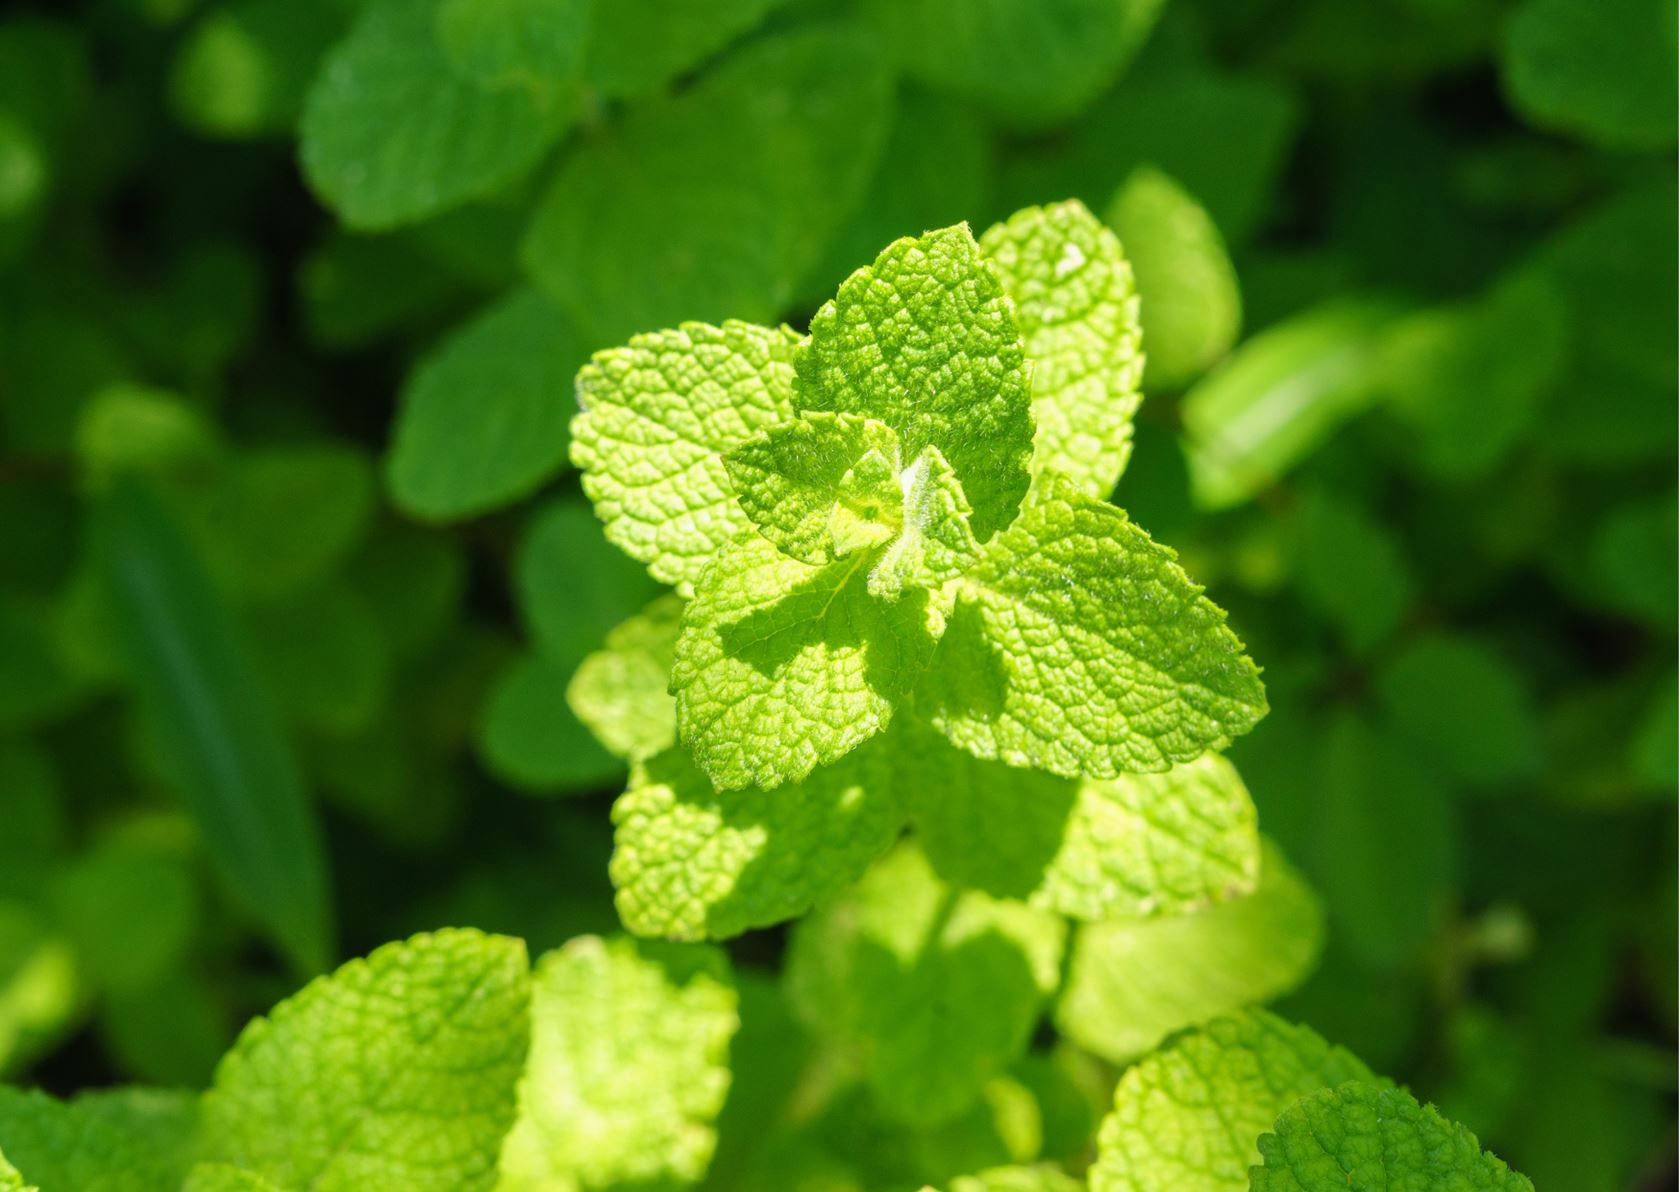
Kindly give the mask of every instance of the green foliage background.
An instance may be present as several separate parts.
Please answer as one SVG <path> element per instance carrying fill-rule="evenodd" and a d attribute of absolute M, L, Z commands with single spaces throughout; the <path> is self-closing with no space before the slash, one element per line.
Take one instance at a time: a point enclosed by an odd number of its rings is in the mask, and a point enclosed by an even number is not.
<path fill-rule="evenodd" d="M 1113 498 L 1207 585 L 1264 669 L 1272 713 L 1231 750 L 1270 836 L 1321 900 L 1328 925 L 1314 974 L 1276 1006 L 1415 1090 L 1547 1189 L 1670 1187 L 1674 1176 L 1676 652 L 1675 16 L 1660 0 L 690 0 L 81 0 L 13 5 L 0 21 L 0 1078 L 64 1095 L 121 1081 L 201 1087 L 243 1023 L 342 958 L 447 923 L 524 937 L 533 953 L 621 928 L 607 869 L 622 768 L 568 709 L 563 692 L 582 660 L 661 588 L 606 542 L 566 460 L 574 375 L 592 352 L 686 319 L 805 323 L 824 297 L 893 238 L 968 219 L 977 232 L 1020 207 L 1078 197 L 1118 233 L 1137 276 L 1148 361 L 1131 459 Z M 783 965 L 784 932 L 771 929 L 729 944 L 749 1007 Z M 735 1187 L 755 1125 L 728 1110 L 708 1187 Z M 967 1170 L 923 1158 L 966 1151 L 953 1128 L 917 1139 L 919 1170 Z M 828 1159 L 870 1143 L 837 1111 Z M 1023 1060 L 1017 1087 L 1052 1088 L 1046 1051 Z M 1072 1128 L 1042 1154 L 1077 1161 L 1089 1133 Z M 1159 1038 L 1133 1007 L 1139 1052 Z"/>

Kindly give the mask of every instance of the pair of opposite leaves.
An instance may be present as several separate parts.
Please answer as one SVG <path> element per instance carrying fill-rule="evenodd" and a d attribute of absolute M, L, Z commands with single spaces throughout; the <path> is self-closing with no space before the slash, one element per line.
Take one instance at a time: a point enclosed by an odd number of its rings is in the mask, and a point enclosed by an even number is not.
<path fill-rule="evenodd" d="M 898 241 L 842 285 L 802 339 L 788 327 L 686 324 L 599 354 L 580 374 L 572 454 L 610 539 L 687 597 L 672 675 L 681 738 L 718 790 L 796 782 L 884 729 L 902 704 L 969 753 L 1072 778 L 1167 770 L 1245 733 L 1267 709 L 1257 670 L 1217 609 L 1162 548 L 1105 500 L 1126 462 L 1142 364 L 1135 292 L 1118 240 L 1077 202 L 1021 211 L 976 242 L 965 224 Z"/>

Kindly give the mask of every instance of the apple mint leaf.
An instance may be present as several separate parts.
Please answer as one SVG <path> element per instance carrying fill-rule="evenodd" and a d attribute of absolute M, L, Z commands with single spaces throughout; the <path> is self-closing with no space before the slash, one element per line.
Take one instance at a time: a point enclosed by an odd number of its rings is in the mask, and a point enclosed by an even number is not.
<path fill-rule="evenodd" d="M 1368 1082 L 1354 1081 L 1308 1095 L 1281 1113 L 1272 1131 L 1258 1140 L 1263 1163 L 1250 1171 L 1252 1192 L 1386 1192 L 1391 1189 L 1427 1189 L 1431 1192 L 1533 1192 L 1533 1183 L 1482 1148 L 1469 1129 L 1446 1121 L 1432 1106 L 1422 1105 L 1402 1089 Z"/>
<path fill-rule="evenodd" d="M 586 358 L 585 346 L 560 309 L 538 292 L 527 290 L 514 293 L 451 333 L 436 349 L 423 357 L 405 385 L 395 425 L 386 478 L 394 501 L 405 511 L 434 521 L 475 515 L 529 494 L 567 463 L 568 425 L 577 410 L 573 379 Z"/>
<path fill-rule="evenodd" d="M 0 1162 L 0 1189 L 33 1187 L 42 1192 L 153 1192 L 180 1187 L 189 1164 L 197 1122 L 194 1100 L 189 1095 L 142 1089 L 127 1089 L 84 1094 L 66 1103 L 38 1091 L 0 1086 L 0 1140 L 5 1150 Z"/>
<path fill-rule="evenodd" d="M 522 249 L 526 268 L 596 342 L 611 343 L 685 319 L 770 321 L 781 313 L 862 191 L 884 140 L 892 99 L 892 79 L 874 43 L 845 25 L 817 25 L 755 41 L 707 72 L 692 87 L 646 100 L 582 144 L 563 161 L 538 208 Z M 637 28 L 638 48 L 652 33 L 645 24 Z M 655 28 L 675 9 L 663 4 Z M 597 14 L 620 6 L 598 3 Z"/>
<path fill-rule="evenodd" d="M 582 936 L 540 958 L 532 980 L 530 1060 L 519 1092 L 520 1115 L 503 1148 L 498 1192 L 537 1192 L 555 1188 L 666 1187 L 694 1183 L 704 1174 L 716 1142 L 714 1123 L 729 1090 L 728 1045 L 738 1026 L 737 996 L 726 956 L 718 949 Z"/>
<path fill-rule="evenodd" d="M 898 51 L 902 69 L 919 84 L 979 102 L 1008 123 L 1039 128 L 1072 115 L 1108 86 L 1150 35 L 1163 0 L 1032 0 L 867 0 L 864 9 L 880 30 L 884 41 Z"/>
<path fill-rule="evenodd" d="M 898 434 L 903 458 L 912 459 L 930 445 L 938 447 L 955 472 L 974 511 L 974 534 L 983 541 L 1012 520 L 1027 489 L 1033 432 L 1027 360 L 1012 304 L 994 270 L 987 264 L 965 224 L 894 242 L 869 267 L 854 273 L 812 319 L 809 340 L 796 349 L 800 407 L 859 415 L 883 421 Z"/>
<path fill-rule="evenodd" d="M 867 591 L 866 554 L 857 554 L 820 568 L 801 563 L 779 552 L 769 541 L 749 532 L 713 560 L 685 611 L 670 685 L 677 698 L 679 735 L 713 783 L 723 791 L 751 785 L 769 788 L 802 779 L 816 766 L 831 763 L 888 726 L 897 703 L 908 694 L 934 652 L 925 591 L 896 602 L 879 601 Z"/>
<path fill-rule="evenodd" d="M 0 1192 L 39 1192 L 39 1189 L 25 1183 L 15 1168 L 0 1153 Z"/>
<path fill-rule="evenodd" d="M 625 762 L 644 762 L 676 744 L 676 706 L 669 689 L 683 602 L 672 594 L 659 598 L 608 633 L 602 648 L 587 656 L 570 679 L 565 698 L 572 711 L 606 749 Z"/>
<path fill-rule="evenodd" d="M 614 806 L 615 846 L 610 866 L 618 911 L 626 927 L 637 934 L 682 940 L 723 939 L 798 916 L 851 884 L 896 839 L 904 819 L 881 763 L 883 743 L 871 742 L 831 765 L 816 770 L 804 780 L 774 789 L 719 792 L 680 748 L 667 751 L 639 770 Z"/>
<path fill-rule="evenodd" d="M 668 0 L 612 0 L 594 5 L 587 61 L 587 80 L 605 96 L 630 99 L 650 92 L 694 67 L 759 24 L 766 14 L 787 0 L 689 0 L 675 5 Z"/>
<path fill-rule="evenodd" d="M 1097 1159 L 1090 1172 L 1091 1192 L 1153 1192 L 1168 1188 L 1195 1188 L 1202 1192 L 1246 1192 L 1249 1168 L 1259 1157 L 1258 1140 L 1276 1118 L 1299 1098 L 1346 1081 L 1373 1078 L 1363 1063 L 1343 1049 L 1329 1045 L 1312 1029 L 1285 1021 L 1265 1011 L 1253 1010 L 1215 1019 L 1178 1037 L 1126 1070 L 1114 1092 L 1112 1112 L 1103 1121 L 1097 1140 Z"/>
<path fill-rule="evenodd" d="M 850 890 L 797 924 L 783 980 L 795 1011 L 815 1034 L 865 1060 L 869 1087 L 882 1112 L 904 1122 L 930 1125 L 957 1117 L 977 1100 L 984 1085 L 1024 1052 L 1046 1001 L 1058 984 L 1066 927 L 1061 919 L 1047 912 L 944 885 L 919 850 L 906 844 L 882 859 Z"/>
<path fill-rule="evenodd" d="M 1218 229 L 1200 203 L 1173 178 L 1150 165 L 1140 165 L 1130 173 L 1105 210 L 1105 218 L 1118 234 L 1135 271 L 1143 335 L 1149 351 L 1143 382 L 1151 392 L 1181 389 L 1224 356 L 1238 338 L 1242 312 L 1239 282 Z"/>
<path fill-rule="evenodd" d="M 1056 1009 L 1056 1023 L 1065 1036 L 1114 1063 L 1127 1063 L 1152 1049 L 1166 1036 L 1189 1025 L 1279 996 L 1297 986 L 1315 966 L 1324 934 L 1323 913 L 1316 898 L 1274 845 L 1267 844 L 1262 853 L 1259 886 L 1249 895 L 1193 912 L 1152 918 L 1116 919 L 1081 926 L 1074 936 L 1065 984 Z"/>
<path fill-rule="evenodd" d="M 938 589 L 970 570 L 980 554 L 971 526 L 973 512 L 951 466 L 936 447 L 928 446 L 897 479 L 902 489 L 902 523 L 898 533 L 874 565 L 869 576 L 869 591 L 880 598 L 896 599 L 908 588 Z"/>
<path fill-rule="evenodd" d="M 1500 62 L 1504 89 L 1516 110 L 1539 129 L 1571 135 L 1612 150 L 1661 150 L 1675 145 L 1677 120 L 1671 101 L 1676 85 L 1676 19 L 1673 6 L 1661 0 L 1527 0 L 1512 13 L 1501 45 Z"/>
<path fill-rule="evenodd" d="M 523 88 L 541 96 L 550 88 L 576 79 L 582 67 L 593 6 L 592 0 L 439 0 L 435 18 L 437 39 L 451 65 L 469 79 L 489 88 Z"/>
<path fill-rule="evenodd" d="M 752 524 L 735 498 L 722 455 L 792 415 L 794 332 L 731 321 L 719 328 L 691 322 L 678 329 L 636 336 L 626 347 L 601 352 L 577 375 L 579 413 L 572 425 L 572 460 L 583 472 L 583 485 L 614 544 L 646 564 L 655 578 L 689 590 L 716 551 Z"/>
<path fill-rule="evenodd" d="M 205 1158 L 250 1169 L 278 1186 L 365 1192 L 488 1189 L 495 1185 L 498 1150 L 515 1117 L 518 1084 L 529 1042 L 530 980 L 523 941 L 463 929 L 447 930 L 385 946 L 313 982 L 246 1028 L 221 1064 L 204 1103 Z"/>
<path fill-rule="evenodd" d="M 1110 778 L 1128 772 L 1161 771 L 1223 746 L 1252 727 L 1268 707 L 1258 673 L 1220 611 L 1181 570 L 1172 551 L 1155 543 L 1116 507 L 1081 495 L 1067 482 L 1050 476 L 1034 492 L 1018 521 L 985 547 L 976 566 L 963 579 L 959 601 L 918 699 L 949 740 L 979 757 L 1035 767 L 1068 777 Z"/>
<path fill-rule="evenodd" d="M 375 0 L 364 8 L 347 38 L 329 51 L 307 95 L 300 128 L 302 169 L 311 187 L 351 228 L 377 230 L 415 222 L 496 191 L 528 171 L 570 122 L 576 99 L 569 80 L 557 79 L 541 90 L 528 86 L 488 87 L 457 70 L 437 36 L 439 0 Z"/>
<path fill-rule="evenodd" d="M 1144 364 L 1138 302 L 1132 271 L 1118 239 L 1076 201 L 1022 210 L 986 232 L 979 243 L 1014 302 L 1028 358 L 1032 361 L 1032 406 L 1035 434 L 1032 469 L 1060 473 L 1090 497 L 1107 498 L 1130 457 L 1132 421 L 1142 396 L 1140 385 Z"/>
<path fill-rule="evenodd" d="M 761 534 L 791 558 L 818 566 L 893 538 L 902 516 L 898 477 L 900 466 L 897 435 L 881 422 L 854 415 L 816 413 L 777 425 L 729 452 L 724 459 L 738 502 Z"/>
<path fill-rule="evenodd" d="M 945 880 L 1089 921 L 1180 913 L 1249 894 L 1259 878 L 1260 850 L 1253 804 L 1235 768 L 1215 753 L 1160 774 L 1127 775 L 1108 780 L 1074 780 L 976 758 L 925 730 L 906 730 L 898 736 L 899 782 L 906 793 L 913 822 L 929 859 Z"/>

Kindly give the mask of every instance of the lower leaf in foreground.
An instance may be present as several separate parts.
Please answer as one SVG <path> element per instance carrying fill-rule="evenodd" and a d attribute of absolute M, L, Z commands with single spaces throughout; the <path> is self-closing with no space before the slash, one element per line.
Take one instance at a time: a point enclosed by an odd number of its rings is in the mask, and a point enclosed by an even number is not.
<path fill-rule="evenodd" d="M 315 981 L 248 1027 L 218 1069 L 214 1086 L 204 1099 L 205 1158 L 249 1169 L 282 1188 L 306 1187 L 322 1192 L 456 1192 L 494 1187 L 501 1141 L 515 1120 L 518 1082 L 529 1043 L 530 984 L 525 945 L 519 940 L 457 928 L 388 945 Z"/>
<path fill-rule="evenodd" d="M 1533 1192 L 1533 1183 L 1484 1150 L 1466 1127 L 1448 1122 L 1431 1106 L 1422 1105 L 1402 1089 L 1371 1083 L 1351 1082 L 1305 1097 L 1280 1115 L 1272 1132 L 1258 1140 L 1264 1163 L 1251 1169 L 1249 1187 L 1258 1192 Z"/>
<path fill-rule="evenodd" d="M 1345 1050 L 1330 1045 L 1308 1027 L 1291 1024 L 1261 1009 L 1216 1019 L 1176 1038 L 1126 1071 L 1114 1092 L 1114 1109 L 1100 1127 L 1097 1160 L 1090 1173 L 1091 1192 L 1145 1192 L 1194 1188 L 1201 1192 L 1241 1192 L 1248 1187 L 1248 1167 L 1258 1158 L 1257 1140 L 1277 1115 L 1299 1097 L 1348 1080 L 1372 1078 L 1364 1064 Z"/>
<path fill-rule="evenodd" d="M 520 1119 L 506 1139 L 499 1192 L 542 1192 L 553 1189 L 672 1186 L 697 1181 L 705 1172 L 716 1142 L 714 1123 L 729 1090 L 729 1043 L 738 1027 L 737 997 L 725 955 L 716 949 L 583 936 L 541 957 L 533 981 L 531 1058 L 520 1092 Z"/>

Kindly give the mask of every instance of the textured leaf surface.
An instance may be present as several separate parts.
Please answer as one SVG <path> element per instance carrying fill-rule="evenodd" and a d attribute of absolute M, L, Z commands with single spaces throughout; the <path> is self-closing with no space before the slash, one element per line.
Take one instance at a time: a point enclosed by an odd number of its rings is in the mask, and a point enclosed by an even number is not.
<path fill-rule="evenodd" d="M 494 191 L 529 170 L 570 119 L 573 96 L 535 92 L 527 87 L 489 89 L 456 70 L 436 37 L 437 0 L 377 0 L 366 7 L 349 36 L 329 52 L 307 97 L 301 125 L 301 161 L 310 186 L 352 227 L 371 231 L 417 221 Z"/>
<path fill-rule="evenodd" d="M 542 957 L 533 980 L 531 1056 L 520 1094 L 520 1117 L 504 1146 L 500 1192 L 689 1184 L 703 1176 L 716 1142 L 713 1124 L 729 1088 L 728 1045 L 738 1026 L 737 997 L 724 953 L 709 947 L 664 945 L 584 936 Z"/>
<path fill-rule="evenodd" d="M 1130 458 L 1132 421 L 1142 397 L 1143 352 L 1139 307 L 1131 267 L 1115 235 L 1100 224 L 1082 204 L 1074 201 L 1020 211 L 987 231 L 979 243 L 1013 301 L 1032 371 L 1032 403 L 1035 437 L 1032 465 L 1035 472 L 1054 471 L 1064 476 L 1090 497 L 1107 498 Z"/>
<path fill-rule="evenodd" d="M 905 72 L 927 86 L 981 101 L 1011 123 L 1041 125 L 1071 115 L 1105 87 L 1148 37 L 1160 9 L 1162 0 L 867 0 L 866 10 L 898 53 Z"/>
<path fill-rule="evenodd" d="M 1528 0 L 1513 13 L 1502 47 L 1501 64 L 1506 93 L 1528 120 L 1545 129 L 1570 134 L 1613 149 L 1659 149 L 1675 143 L 1676 21 L 1674 6 L 1661 0 Z"/>
<path fill-rule="evenodd" d="M 1150 391 L 1180 389 L 1218 361 L 1235 343 L 1241 324 L 1241 299 L 1237 276 L 1216 225 L 1195 198 L 1171 177 L 1150 165 L 1133 169 L 1105 211 L 1105 219 L 1118 233 L 1136 275 L 1136 287 L 1141 299 L 1141 323 L 1149 357 L 1143 381 Z"/>
<path fill-rule="evenodd" d="M 169 777 L 195 821 L 218 868 L 251 913 L 255 914 L 301 969 L 311 973 L 325 966 L 331 947 L 329 893 L 317 822 L 302 777 L 246 643 L 182 530 L 148 491 L 125 485 L 114 491 L 100 513 L 100 557 L 112 626 Z"/>
<path fill-rule="evenodd" d="M 684 614 L 670 686 L 677 698 L 679 734 L 716 786 L 726 790 L 749 785 L 772 787 L 804 778 L 814 767 L 833 762 L 890 724 L 896 702 L 906 696 L 932 656 L 935 640 L 929 631 L 926 593 L 916 592 L 893 604 L 870 596 L 861 554 L 818 568 L 789 559 L 765 539 L 749 533 L 723 552 L 706 572 Z"/>
<path fill-rule="evenodd" d="M 572 458 L 612 542 L 648 566 L 655 579 L 690 588 L 717 550 L 751 525 L 735 499 L 722 455 L 792 414 L 794 333 L 730 321 L 719 328 L 690 322 L 680 329 L 637 336 L 625 347 L 599 353 L 578 375 L 577 388 L 581 412 L 572 425 Z"/>
<path fill-rule="evenodd" d="M 902 524 L 897 535 L 885 549 L 869 574 L 870 593 L 894 601 L 908 588 L 939 589 L 968 571 L 978 559 L 979 549 L 971 526 L 973 511 L 951 466 L 937 448 L 929 446 L 897 478 L 902 490 Z M 936 615 L 942 624 L 947 599 L 941 592 Z"/>
<path fill-rule="evenodd" d="M 196 1122 L 193 1100 L 187 1095 L 135 1089 L 85 1094 L 66 1103 L 36 1091 L 0 1086 L 0 1140 L 4 1146 L 4 1158 L 0 1158 L 0 1188 L 36 1187 L 41 1192 L 157 1192 L 178 1187 L 185 1176 Z M 7 1182 L 8 1162 L 26 1182 Z"/>
<path fill-rule="evenodd" d="M 621 919 L 633 933 L 679 939 L 721 939 L 793 918 L 848 886 L 897 836 L 904 818 L 882 764 L 883 742 L 869 744 L 796 783 L 774 789 L 718 792 L 680 748 L 651 761 L 614 805 L 615 847 L 609 870 Z"/>
<path fill-rule="evenodd" d="M 1040 768 L 1068 777 L 1110 778 L 1122 773 L 1165 770 L 1227 743 L 1253 726 L 1267 709 L 1257 669 L 1219 611 L 1177 565 L 1173 552 L 1154 543 L 1116 507 L 1082 496 L 1066 483 L 1051 477 L 1033 496 L 1017 522 L 986 547 L 978 564 L 963 580 L 962 595 L 920 696 L 935 723 L 953 742 L 980 757 Z"/>
<path fill-rule="evenodd" d="M 871 265 L 854 274 L 812 320 L 810 339 L 796 351 L 800 406 L 876 418 L 898 433 L 903 458 L 913 458 L 929 445 L 938 447 L 956 473 L 974 511 L 974 532 L 983 541 L 1012 520 L 1027 487 L 1033 431 L 1026 357 L 1012 306 L 995 271 L 985 262 L 966 224 L 893 243 Z"/>
<path fill-rule="evenodd" d="M 285 1192 L 275 1185 L 252 1172 L 228 1164 L 204 1163 L 195 1166 L 189 1174 L 182 1192 Z"/>
<path fill-rule="evenodd" d="M 1402 1089 L 1353 1081 L 1304 1098 L 1279 1116 L 1273 1131 L 1259 1139 L 1264 1164 L 1252 1170 L 1250 1187 L 1256 1192 L 1533 1192 L 1533 1183 L 1484 1150 L 1466 1127 L 1447 1122 L 1430 1106 L 1421 1105 Z"/>
<path fill-rule="evenodd" d="M 817 26 L 753 42 L 682 92 L 649 100 L 566 157 L 538 210 L 523 248 L 526 267 L 596 341 L 611 343 L 686 319 L 768 321 L 779 316 L 864 187 L 884 139 L 891 101 L 891 78 L 871 41 L 841 26 Z"/>
<path fill-rule="evenodd" d="M 950 1119 L 974 1103 L 984 1084 L 1023 1052 L 1045 1002 L 1059 980 L 1066 925 L 1049 913 L 943 885 L 919 851 L 905 845 L 877 863 L 851 891 L 813 913 L 796 927 L 784 981 L 796 1011 L 811 1030 L 867 1057 L 869 1085 L 881 1110 L 898 1119 L 925 1124 Z"/>
<path fill-rule="evenodd" d="M 778 425 L 727 453 L 725 461 L 737 499 L 760 533 L 790 557 L 814 565 L 825 564 L 855 548 L 876 544 L 892 536 L 902 515 L 898 476 L 900 466 L 897 436 L 881 422 L 859 416 L 815 413 Z"/>
<path fill-rule="evenodd" d="M 563 466 L 567 457 L 569 424 L 577 409 L 573 391 L 575 373 L 585 361 L 585 348 L 563 314 L 549 299 L 533 291 L 520 291 L 467 323 L 422 360 L 406 385 L 395 426 L 387 477 L 395 501 L 406 511 L 431 519 L 451 519 L 482 512 L 528 494 Z"/>
<path fill-rule="evenodd" d="M 1258 1139 L 1297 1098 L 1347 1081 L 1372 1079 L 1365 1065 L 1345 1050 L 1331 1046 L 1308 1027 L 1291 1024 L 1267 1012 L 1255 1010 L 1217 1019 L 1182 1035 L 1127 1070 L 1115 1090 L 1113 1112 L 1104 1120 L 1098 1138 L 1098 1156 L 1090 1174 L 1092 1192 L 1150 1192 L 1170 1188 L 1194 1188 L 1201 1192 L 1245 1192 L 1249 1168 L 1259 1158 Z"/>
<path fill-rule="evenodd" d="M 566 701 L 576 716 L 612 754 L 628 762 L 646 761 L 676 744 L 676 705 L 668 690 L 682 611 L 682 600 L 670 595 L 660 598 L 607 634 L 603 648 L 589 655 L 577 669 L 566 688 Z"/>
<path fill-rule="evenodd" d="M 753 28 L 770 11 L 786 0 L 689 0 L 674 4 L 667 0 L 613 0 L 595 5 L 591 26 L 587 73 L 590 82 L 607 95 L 624 99 L 641 95 L 680 75 Z"/>
<path fill-rule="evenodd" d="M 929 859 L 945 880 L 1087 920 L 1181 912 L 1248 894 L 1258 880 L 1260 857 L 1253 805 L 1233 766 L 1214 753 L 1161 774 L 1128 775 L 1108 780 L 1073 780 L 978 759 L 924 730 L 897 750 L 900 781 L 909 798 L 912 817 Z"/>
<path fill-rule="evenodd" d="M 318 980 L 247 1027 L 218 1070 L 214 1087 L 204 1100 L 206 1158 L 248 1168 L 281 1186 L 366 1192 L 492 1188 L 498 1150 L 515 1117 L 518 1081 L 529 1043 L 530 983 L 523 941 L 452 929 L 389 945 Z"/>
<path fill-rule="evenodd" d="M 1267 846 L 1262 854 L 1260 884 L 1251 895 L 1195 912 L 1151 919 L 1115 920 L 1082 926 L 1074 937 L 1067 978 L 1056 1011 L 1057 1027 L 1082 1046 L 1116 1063 L 1125 1063 L 1150 1050 L 1174 1030 L 1278 996 L 1296 986 L 1315 965 L 1323 936 L 1323 913 L 1315 897 L 1275 847 Z"/>

